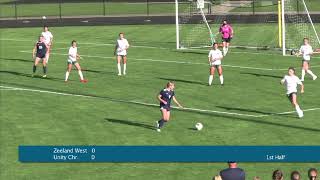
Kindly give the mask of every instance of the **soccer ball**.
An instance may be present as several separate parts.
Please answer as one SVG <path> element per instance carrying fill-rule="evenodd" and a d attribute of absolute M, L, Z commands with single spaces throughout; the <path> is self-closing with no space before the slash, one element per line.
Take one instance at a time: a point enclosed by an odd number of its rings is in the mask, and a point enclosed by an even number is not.
<path fill-rule="evenodd" d="M 46 16 L 42 16 L 42 19 L 46 19 Z"/>
<path fill-rule="evenodd" d="M 203 129 L 203 124 L 201 123 L 196 123 L 195 128 L 199 131 Z"/>

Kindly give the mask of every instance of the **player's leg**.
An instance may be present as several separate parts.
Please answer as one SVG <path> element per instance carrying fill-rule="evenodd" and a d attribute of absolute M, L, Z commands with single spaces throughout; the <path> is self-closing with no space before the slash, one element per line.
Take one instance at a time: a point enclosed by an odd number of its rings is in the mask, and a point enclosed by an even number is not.
<path fill-rule="evenodd" d="M 230 38 L 228 38 L 228 40 L 226 42 L 226 51 L 225 56 L 228 52 L 228 51 L 230 43 Z"/>
<path fill-rule="evenodd" d="M 306 67 L 306 72 L 312 76 L 313 80 L 316 80 L 317 78 L 317 76 L 311 71 L 310 66 L 310 62 L 309 61 L 305 63 L 307 64 L 305 65 Z"/>
<path fill-rule="evenodd" d="M 39 56 L 38 58 L 37 56 L 36 58 L 33 65 L 33 75 L 32 76 L 35 74 L 37 66 L 40 60 Z"/>
<path fill-rule="evenodd" d="M 161 108 L 161 110 L 162 118 L 158 121 L 157 126 L 158 126 L 157 129 L 159 132 L 160 130 L 164 125 L 165 123 L 169 121 L 170 116 L 170 112 L 169 110 L 165 108 Z"/>
<path fill-rule="evenodd" d="M 304 117 L 303 116 L 303 112 L 300 108 L 300 107 L 297 102 L 297 94 L 296 93 L 292 93 L 291 96 L 291 102 L 293 106 L 294 106 L 299 117 L 300 118 Z"/>
<path fill-rule="evenodd" d="M 209 86 L 211 86 L 214 78 L 215 68 L 214 64 L 213 66 L 210 67 L 209 74 L 209 81 L 208 82 Z"/>
<path fill-rule="evenodd" d="M 50 54 L 51 50 L 51 46 L 49 45 L 48 44 L 48 49 L 46 55 L 46 63 L 48 64 Z"/>
<path fill-rule="evenodd" d="M 123 58 L 119 55 L 117 55 L 117 64 L 118 72 L 118 76 L 121 76 L 121 58 Z"/>
<path fill-rule="evenodd" d="M 223 56 L 225 56 L 227 52 L 227 43 L 225 39 L 223 39 Z"/>
<path fill-rule="evenodd" d="M 303 60 L 302 63 L 302 70 L 301 77 L 301 81 L 304 81 L 306 72 L 308 68 L 307 63 L 307 62 Z"/>
<path fill-rule="evenodd" d="M 221 85 L 224 85 L 223 70 L 221 65 L 220 64 L 218 67 L 218 72 Z"/>
<path fill-rule="evenodd" d="M 127 55 L 123 56 L 123 75 L 126 75 L 126 66 L 127 60 L 127 56 L 125 56 Z"/>
<path fill-rule="evenodd" d="M 67 66 L 67 70 L 65 76 L 65 82 L 69 81 L 68 80 L 68 78 L 72 69 L 72 63 L 70 62 L 68 62 Z"/>
<path fill-rule="evenodd" d="M 78 71 L 78 73 L 80 77 L 80 81 L 82 82 L 86 82 L 86 80 L 84 80 L 83 74 L 81 70 L 80 64 L 77 62 L 74 63 L 74 64 Z"/>
<path fill-rule="evenodd" d="M 46 78 L 47 76 L 47 61 L 46 57 L 44 57 L 42 58 L 43 70 L 43 75 L 44 73 L 43 77 Z"/>

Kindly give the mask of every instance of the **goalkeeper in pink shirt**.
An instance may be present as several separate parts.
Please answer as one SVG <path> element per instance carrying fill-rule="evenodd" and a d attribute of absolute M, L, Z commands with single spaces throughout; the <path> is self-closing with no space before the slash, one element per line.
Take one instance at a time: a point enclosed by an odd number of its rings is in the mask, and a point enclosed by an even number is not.
<path fill-rule="evenodd" d="M 223 53 L 224 57 L 226 55 L 228 51 L 229 45 L 233 36 L 233 29 L 231 25 L 230 25 L 225 19 L 219 29 L 219 33 L 221 34 L 223 43 Z"/>

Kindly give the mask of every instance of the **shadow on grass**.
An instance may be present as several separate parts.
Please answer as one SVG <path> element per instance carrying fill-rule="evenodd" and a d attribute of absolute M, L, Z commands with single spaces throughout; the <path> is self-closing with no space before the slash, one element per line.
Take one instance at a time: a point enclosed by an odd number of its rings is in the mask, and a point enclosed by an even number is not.
<path fill-rule="evenodd" d="M 32 62 L 30 63 L 35 62 L 31 59 L 27 59 L 13 58 L 8 58 L 0 57 L 0 60 L 13 61 L 17 61 L 29 63 Z"/>
<path fill-rule="evenodd" d="M 18 76 L 26 77 L 30 78 L 45 79 L 43 80 L 59 81 L 64 82 L 64 79 L 63 78 L 59 78 L 49 77 L 51 76 L 44 78 L 43 77 L 39 75 L 35 75 L 33 78 L 31 74 L 22 73 L 13 71 L 0 71 L 0 74 L 4 73 L 5 74 L 10 74 Z"/>
<path fill-rule="evenodd" d="M 105 118 L 105 120 L 112 123 L 116 123 L 126 125 L 132 126 L 139 127 L 147 129 L 155 130 L 155 127 L 151 125 L 138 122 L 134 120 L 124 120 L 109 118 Z"/>
<path fill-rule="evenodd" d="M 240 121 L 271 126 L 280 127 L 309 131 L 316 132 L 320 132 L 320 129 L 312 127 L 305 127 L 297 125 L 296 121 L 292 124 L 283 124 L 279 122 L 272 122 L 268 121 L 262 117 L 244 117 L 232 115 L 223 114 L 212 112 L 202 112 L 193 110 L 179 109 L 172 109 L 175 111 L 180 111 L 204 115 L 212 117 L 219 117 L 227 119 L 234 121 Z M 20 87 L 37 89 L 38 90 L 42 90 L 51 91 L 59 93 L 68 93 L 68 95 L 75 95 L 79 96 L 80 95 L 83 97 L 90 98 L 94 99 L 92 98 L 107 100 L 107 101 L 121 103 L 126 104 L 130 104 L 148 107 L 153 107 L 158 110 L 158 105 L 156 104 L 148 104 L 136 102 L 135 101 L 125 100 L 118 99 L 106 96 L 97 95 L 80 93 L 76 93 L 54 89 L 37 87 L 36 86 L 26 85 L 16 83 L 12 83 L 4 82 L 0 81 L 1 86 L 5 84 L 10 85 L 14 85 Z M 154 127 L 150 125 L 135 122 L 135 121 L 124 120 L 110 119 L 106 118 L 104 119 L 110 121 L 110 122 L 119 123 L 124 124 L 141 127 L 150 129 L 154 129 Z M 248 108 L 246 111 L 251 112 L 249 111 L 253 112 L 257 110 L 248 110 Z"/>
<path fill-rule="evenodd" d="M 195 84 L 207 86 L 209 85 L 206 83 L 197 81 L 185 80 L 173 78 L 166 78 L 158 77 L 158 79 L 169 81 L 180 82 L 182 83 Z"/>
<path fill-rule="evenodd" d="M 240 74 L 252 75 L 258 77 L 267 77 L 281 79 L 284 77 L 282 76 L 273 75 L 265 74 L 254 73 L 246 72 L 241 72 Z"/>

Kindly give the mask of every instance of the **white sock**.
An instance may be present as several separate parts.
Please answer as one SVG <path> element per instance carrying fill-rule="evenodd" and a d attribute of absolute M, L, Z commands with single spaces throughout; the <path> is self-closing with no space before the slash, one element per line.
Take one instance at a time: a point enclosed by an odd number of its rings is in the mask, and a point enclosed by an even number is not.
<path fill-rule="evenodd" d="M 226 53 L 225 54 L 229 53 L 228 52 L 228 46 L 226 49 Z"/>
<path fill-rule="evenodd" d="M 211 85 L 213 80 L 213 75 L 210 75 L 209 78 L 209 85 Z"/>
<path fill-rule="evenodd" d="M 313 78 L 317 76 L 314 74 L 313 73 L 311 70 L 307 70 L 307 73 L 311 75 Z"/>
<path fill-rule="evenodd" d="M 305 70 L 302 70 L 301 80 L 304 81 L 305 77 Z"/>
<path fill-rule="evenodd" d="M 295 108 L 297 113 L 299 117 L 302 117 L 303 116 L 303 112 L 300 108 L 299 105 L 296 105 Z"/>
<path fill-rule="evenodd" d="M 224 79 L 222 74 L 219 78 L 220 78 L 220 83 L 223 84 L 224 84 Z"/>
<path fill-rule="evenodd" d="M 78 70 L 78 74 L 79 74 L 81 80 L 83 80 L 83 78 L 84 80 L 83 75 L 81 70 Z"/>
<path fill-rule="evenodd" d="M 67 81 L 70 73 L 69 72 L 68 70 L 65 75 L 65 81 Z"/>
<path fill-rule="evenodd" d="M 223 55 L 225 56 L 226 55 L 226 51 L 227 51 L 225 46 L 224 48 L 223 46 Z"/>
<path fill-rule="evenodd" d="M 124 64 L 123 67 L 123 74 L 126 74 L 126 64 Z"/>
<path fill-rule="evenodd" d="M 118 74 L 122 75 L 121 74 L 121 64 L 119 63 L 117 64 L 118 70 Z"/>

